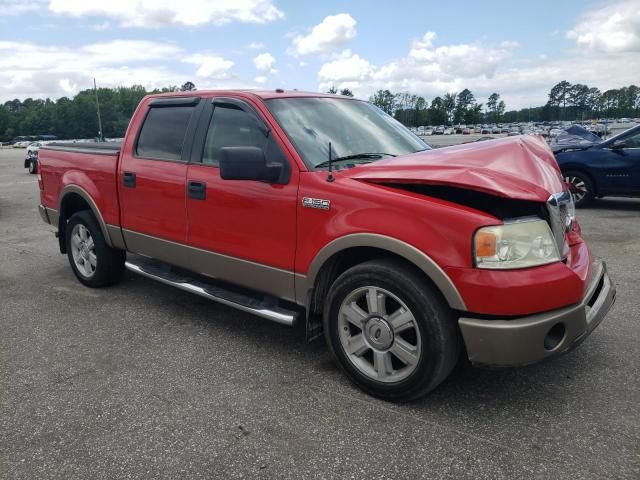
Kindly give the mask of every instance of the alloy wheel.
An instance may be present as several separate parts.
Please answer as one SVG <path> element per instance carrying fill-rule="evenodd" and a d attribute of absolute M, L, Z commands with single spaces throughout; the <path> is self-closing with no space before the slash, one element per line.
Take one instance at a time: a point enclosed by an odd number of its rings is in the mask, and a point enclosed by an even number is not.
<path fill-rule="evenodd" d="M 385 289 L 373 286 L 367 286 L 356 289 L 346 296 L 340 307 L 338 323 L 341 346 L 351 364 L 369 378 L 386 383 L 400 382 L 413 373 L 417 367 L 422 353 L 422 339 L 415 316 L 403 301 L 397 296 Z"/>
<path fill-rule="evenodd" d="M 78 271 L 86 278 L 90 278 L 95 274 L 97 263 L 97 258 L 95 250 L 95 243 L 88 229 L 83 224 L 76 224 L 71 233 L 71 247 L 74 263 Z"/>
<path fill-rule="evenodd" d="M 588 192 L 587 186 L 585 182 L 582 178 L 575 176 L 566 176 L 565 181 L 569 186 L 569 190 L 573 196 L 576 203 L 581 201 L 585 196 Z"/>

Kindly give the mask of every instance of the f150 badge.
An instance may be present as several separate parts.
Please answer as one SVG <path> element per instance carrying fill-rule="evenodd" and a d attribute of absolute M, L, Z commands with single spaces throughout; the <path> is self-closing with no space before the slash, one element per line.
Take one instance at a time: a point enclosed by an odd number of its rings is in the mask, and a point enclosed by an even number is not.
<path fill-rule="evenodd" d="M 325 210 L 330 210 L 330 202 L 329 200 L 306 197 L 302 197 L 302 203 L 303 207 L 310 208 L 320 209 Z"/>

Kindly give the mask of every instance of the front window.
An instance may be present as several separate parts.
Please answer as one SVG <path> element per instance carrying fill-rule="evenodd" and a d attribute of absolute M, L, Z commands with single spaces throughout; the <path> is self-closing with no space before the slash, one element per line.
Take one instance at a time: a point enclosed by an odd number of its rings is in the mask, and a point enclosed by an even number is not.
<path fill-rule="evenodd" d="M 266 102 L 270 110 L 292 142 L 305 163 L 310 168 L 325 166 L 329 156 L 329 143 L 331 143 L 331 155 L 333 159 L 355 156 L 354 163 L 368 162 L 389 156 L 404 155 L 431 148 L 401 124 L 378 108 L 364 101 L 319 97 L 317 98 L 293 98 L 271 99 Z M 357 159 L 362 153 L 368 156 Z"/>

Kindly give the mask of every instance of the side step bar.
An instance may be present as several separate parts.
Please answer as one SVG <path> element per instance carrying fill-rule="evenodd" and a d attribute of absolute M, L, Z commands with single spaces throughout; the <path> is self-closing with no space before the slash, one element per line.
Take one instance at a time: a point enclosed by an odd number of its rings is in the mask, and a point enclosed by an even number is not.
<path fill-rule="evenodd" d="M 146 277 L 177 288 L 237 309 L 284 325 L 293 326 L 299 313 L 285 308 L 278 305 L 278 300 L 273 297 L 258 295 L 254 296 L 225 286 L 221 283 L 211 279 L 207 279 L 172 266 L 163 262 L 136 255 L 129 254 L 125 266 L 128 270 Z"/>

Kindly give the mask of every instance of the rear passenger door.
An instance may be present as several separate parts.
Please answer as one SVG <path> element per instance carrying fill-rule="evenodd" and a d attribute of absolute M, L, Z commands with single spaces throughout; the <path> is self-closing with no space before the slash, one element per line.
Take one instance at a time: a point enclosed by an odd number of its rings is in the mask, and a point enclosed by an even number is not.
<path fill-rule="evenodd" d="M 153 98 L 135 140 L 124 147 L 120 164 L 118 186 L 121 211 L 121 223 L 126 244 L 129 250 L 161 258 L 156 251 L 162 251 L 162 239 L 180 243 L 186 243 L 186 228 L 185 181 L 193 134 L 197 121 L 199 98 L 195 97 Z"/>
<path fill-rule="evenodd" d="M 187 174 L 187 190 L 188 242 L 191 246 L 208 251 L 200 266 L 202 273 L 243 286 L 293 300 L 294 264 L 296 237 L 296 203 L 299 172 L 274 132 L 269 130 L 264 119 L 253 106 L 243 100 L 232 98 L 218 98 L 204 107 L 196 142 Z M 290 173 L 290 180 L 286 185 L 247 180 L 223 180 L 220 176 L 219 162 L 221 148 L 236 146 L 249 146 L 261 148 L 269 161 L 285 164 Z"/>

